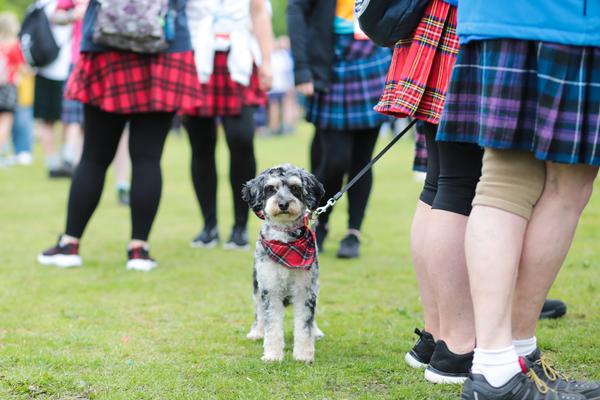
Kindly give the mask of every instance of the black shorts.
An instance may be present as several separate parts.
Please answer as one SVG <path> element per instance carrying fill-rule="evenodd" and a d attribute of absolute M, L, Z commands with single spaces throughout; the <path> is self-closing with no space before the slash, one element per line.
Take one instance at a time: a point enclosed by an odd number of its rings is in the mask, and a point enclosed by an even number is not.
<path fill-rule="evenodd" d="M 50 122 L 60 121 L 61 119 L 63 98 L 63 93 L 65 81 L 59 81 L 48 79 L 39 75 L 36 75 L 35 80 L 35 89 L 33 113 L 34 113 L 34 118 Z"/>

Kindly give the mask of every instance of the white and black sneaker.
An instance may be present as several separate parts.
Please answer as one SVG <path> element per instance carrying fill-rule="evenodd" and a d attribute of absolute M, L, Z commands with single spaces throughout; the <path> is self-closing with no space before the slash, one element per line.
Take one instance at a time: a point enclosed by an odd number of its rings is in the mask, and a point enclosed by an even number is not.
<path fill-rule="evenodd" d="M 428 366 L 424 374 L 426 380 L 433 383 L 442 384 L 463 384 L 468 377 L 472 366 L 474 352 L 463 354 L 457 354 L 450 351 L 443 340 L 437 340 L 435 348 Z"/>
<path fill-rule="evenodd" d="M 151 270 L 157 267 L 157 263 L 154 259 L 150 257 L 148 248 L 143 246 L 133 247 L 128 249 L 128 260 L 126 266 L 126 270 L 133 270 L 146 272 Z"/>
<path fill-rule="evenodd" d="M 79 243 L 73 243 L 63 244 L 60 237 L 58 243 L 53 247 L 41 253 L 37 257 L 37 261 L 43 265 L 50 265 L 62 268 L 82 267 L 82 260 L 79 254 Z"/>
<path fill-rule="evenodd" d="M 426 368 L 430 362 L 435 346 L 435 342 L 432 335 L 424 330 L 422 331 L 416 328 L 414 332 L 419 338 L 413 347 L 410 352 L 406 353 L 405 360 L 408 365 L 413 368 Z"/>
<path fill-rule="evenodd" d="M 228 250 L 238 250 L 236 249 L 244 250 L 249 249 L 248 236 L 246 228 L 241 226 L 234 226 L 229 240 L 225 243 L 224 248 Z"/>
<path fill-rule="evenodd" d="M 191 245 L 194 248 L 212 248 L 219 244 L 220 240 L 218 230 L 216 226 L 214 227 L 206 227 L 192 240 Z"/>

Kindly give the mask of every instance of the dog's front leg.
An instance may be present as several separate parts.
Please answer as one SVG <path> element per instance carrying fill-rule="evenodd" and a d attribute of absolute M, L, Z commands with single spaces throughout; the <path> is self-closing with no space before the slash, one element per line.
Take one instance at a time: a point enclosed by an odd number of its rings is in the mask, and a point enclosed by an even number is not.
<path fill-rule="evenodd" d="M 261 298 L 258 286 L 256 266 L 253 269 L 253 298 L 255 306 L 255 319 L 248 334 L 247 333 L 247 338 L 253 340 L 258 340 L 264 338 L 264 320 L 263 307 L 261 303 Z"/>
<path fill-rule="evenodd" d="M 294 343 L 293 356 L 295 360 L 306 362 L 313 362 L 315 350 L 315 322 L 314 324 L 317 295 L 311 288 L 308 288 L 297 295 L 294 299 Z"/>
<path fill-rule="evenodd" d="M 280 294 L 276 290 L 262 289 L 260 293 L 262 310 L 264 321 L 264 354 L 262 358 L 263 361 L 282 361 L 284 356 L 284 328 L 283 324 L 284 314 L 284 308 L 283 301 Z"/>

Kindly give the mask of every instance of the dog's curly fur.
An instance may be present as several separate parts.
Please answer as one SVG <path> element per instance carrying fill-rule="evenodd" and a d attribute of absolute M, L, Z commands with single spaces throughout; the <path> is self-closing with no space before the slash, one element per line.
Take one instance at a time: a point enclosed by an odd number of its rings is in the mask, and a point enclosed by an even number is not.
<path fill-rule="evenodd" d="M 266 253 L 259 239 L 255 253 L 253 273 L 253 285 L 256 310 L 255 320 L 247 337 L 256 340 L 264 338 L 264 361 L 282 361 L 284 354 L 284 306 L 291 303 L 294 309 L 294 342 L 293 357 L 299 361 L 310 362 L 314 361 L 315 339 L 324 336 L 315 323 L 316 304 L 319 291 L 319 272 L 317 258 L 309 270 L 290 270 L 272 261 Z M 245 184 L 242 193 L 243 198 L 255 212 L 264 215 L 265 221 L 261 227 L 261 233 L 265 239 L 291 242 L 297 239 L 304 222 L 305 212 L 316 209 L 324 193 L 324 188 L 314 175 L 287 163 L 264 171 L 259 175 Z"/>

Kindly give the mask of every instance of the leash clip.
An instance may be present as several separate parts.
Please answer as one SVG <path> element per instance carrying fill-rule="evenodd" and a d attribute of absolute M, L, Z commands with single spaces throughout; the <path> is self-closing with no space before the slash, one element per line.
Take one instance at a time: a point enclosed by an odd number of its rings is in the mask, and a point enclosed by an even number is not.
<path fill-rule="evenodd" d="M 316 209 L 313 214 L 313 219 L 317 219 L 321 214 L 325 213 L 328 209 L 332 207 L 336 204 L 336 200 L 334 198 L 330 198 L 325 205 Z"/>

